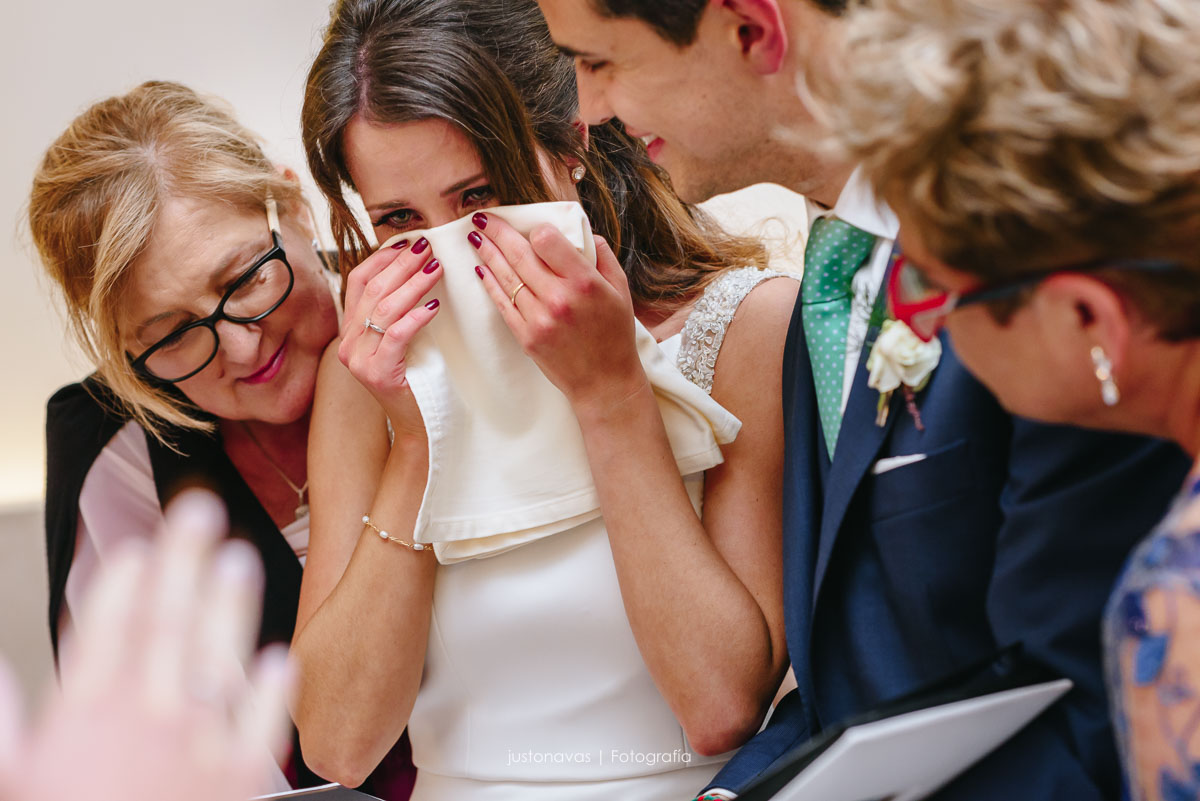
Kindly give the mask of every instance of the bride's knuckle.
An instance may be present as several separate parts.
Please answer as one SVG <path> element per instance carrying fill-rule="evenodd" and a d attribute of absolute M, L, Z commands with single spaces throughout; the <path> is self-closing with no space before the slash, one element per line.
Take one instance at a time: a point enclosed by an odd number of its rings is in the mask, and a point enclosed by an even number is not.
<path fill-rule="evenodd" d="M 574 315 L 574 310 L 570 300 L 560 294 L 549 297 L 546 303 L 547 314 L 551 322 L 563 323 L 567 323 L 571 321 Z"/>
<path fill-rule="evenodd" d="M 554 226 L 547 224 L 540 224 L 533 229 L 530 234 L 530 241 L 535 248 L 541 248 L 554 241 L 558 234 L 557 230 Z"/>
<path fill-rule="evenodd" d="M 552 338 L 558 327 L 558 321 L 552 316 L 548 314 L 538 316 L 531 328 L 533 340 L 536 344 L 541 345 L 546 343 Z"/>
<path fill-rule="evenodd" d="M 377 298 L 383 294 L 383 283 L 380 279 L 380 275 L 366 282 L 363 291 L 363 295 L 370 298 Z"/>

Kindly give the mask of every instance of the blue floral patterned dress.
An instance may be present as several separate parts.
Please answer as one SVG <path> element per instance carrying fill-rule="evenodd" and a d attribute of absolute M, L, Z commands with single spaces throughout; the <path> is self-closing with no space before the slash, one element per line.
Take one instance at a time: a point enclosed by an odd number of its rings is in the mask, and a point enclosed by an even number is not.
<path fill-rule="evenodd" d="M 1130 798 L 1139 801 L 1197 801 L 1200 797 L 1200 474 L 1193 474 L 1163 523 L 1134 551 L 1110 600 L 1105 616 L 1104 633 L 1111 707 Z"/>

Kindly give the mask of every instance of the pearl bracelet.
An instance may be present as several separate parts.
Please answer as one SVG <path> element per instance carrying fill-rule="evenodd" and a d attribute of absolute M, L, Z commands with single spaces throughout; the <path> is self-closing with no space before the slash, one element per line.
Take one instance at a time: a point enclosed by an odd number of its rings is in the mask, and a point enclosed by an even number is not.
<path fill-rule="evenodd" d="M 380 528 L 371 520 L 368 514 L 362 515 L 362 523 L 369 528 L 376 532 L 382 540 L 389 541 L 403 546 L 415 551 L 422 551 L 429 550 L 431 546 L 421 543 L 411 543 L 392 536 L 387 531 Z"/>

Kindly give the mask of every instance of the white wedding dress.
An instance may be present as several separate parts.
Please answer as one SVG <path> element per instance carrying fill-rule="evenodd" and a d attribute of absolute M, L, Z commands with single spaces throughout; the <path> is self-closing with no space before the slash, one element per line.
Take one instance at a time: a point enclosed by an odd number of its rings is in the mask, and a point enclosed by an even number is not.
<path fill-rule="evenodd" d="M 488 558 L 474 559 L 438 567 L 424 676 L 408 726 L 418 777 L 412 801 L 587 801 L 617 798 L 628 801 L 692 798 L 730 756 L 703 757 L 690 748 L 682 730 L 644 664 L 628 622 L 603 520 L 595 521 Z M 661 344 L 689 379 L 711 393 L 712 370 L 725 330 L 737 306 L 755 285 L 779 274 L 743 268 L 729 271 L 708 287 L 681 332 Z M 698 509 L 703 475 L 684 479 Z"/>

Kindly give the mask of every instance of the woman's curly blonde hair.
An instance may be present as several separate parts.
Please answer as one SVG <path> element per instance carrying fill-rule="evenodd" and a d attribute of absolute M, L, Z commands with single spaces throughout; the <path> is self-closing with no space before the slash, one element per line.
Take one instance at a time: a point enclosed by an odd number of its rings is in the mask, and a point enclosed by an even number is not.
<path fill-rule="evenodd" d="M 830 63 L 807 78 L 816 104 L 837 141 L 862 168 L 878 192 L 919 230 L 928 249 L 946 264 L 991 282 L 1090 258 L 1165 257 L 1197 273 L 1165 276 L 1106 271 L 1099 274 L 1133 299 L 1169 339 L 1200 335 L 1200 4 L 1192 0 L 875 0 L 849 14 Z"/>

